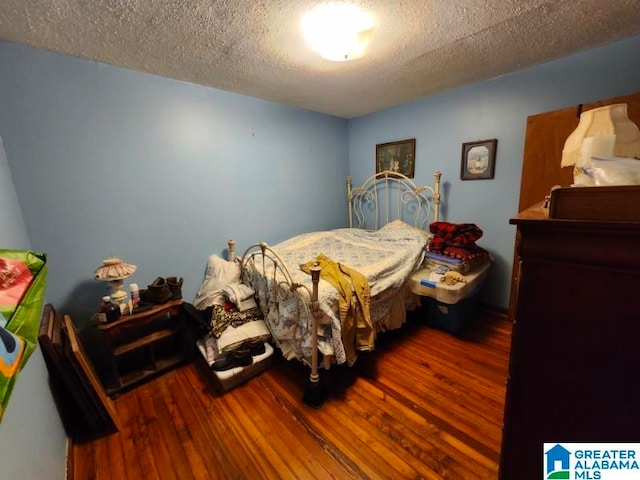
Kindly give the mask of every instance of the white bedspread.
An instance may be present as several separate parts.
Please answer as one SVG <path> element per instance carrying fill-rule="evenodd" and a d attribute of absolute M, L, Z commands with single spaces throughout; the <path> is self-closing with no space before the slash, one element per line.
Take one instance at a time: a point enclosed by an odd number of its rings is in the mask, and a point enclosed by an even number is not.
<path fill-rule="evenodd" d="M 410 226 L 400 221 L 393 221 L 375 232 L 348 228 L 302 234 L 271 247 L 284 261 L 294 281 L 312 288 L 311 277 L 299 269 L 299 265 L 315 259 L 321 252 L 332 260 L 355 269 L 367 277 L 371 290 L 371 316 L 374 323 L 387 314 L 394 297 L 400 294 L 408 277 L 422 262 L 425 245 L 429 235 L 426 231 Z M 310 358 L 311 350 L 310 320 L 301 311 L 299 323 L 297 320 L 299 307 L 294 299 L 282 302 L 276 306 L 269 293 L 258 285 L 254 285 L 262 308 L 268 307 L 264 313 L 273 337 L 287 358 L 297 357 L 306 360 Z M 319 350 L 326 355 L 334 355 L 339 364 L 346 360 L 341 338 L 341 326 L 338 314 L 338 294 L 334 287 L 321 279 L 319 286 L 320 308 L 330 320 L 330 325 L 320 327 Z M 258 283 L 267 282 L 271 288 L 270 274 Z M 301 339 L 301 348 L 297 345 Z"/>

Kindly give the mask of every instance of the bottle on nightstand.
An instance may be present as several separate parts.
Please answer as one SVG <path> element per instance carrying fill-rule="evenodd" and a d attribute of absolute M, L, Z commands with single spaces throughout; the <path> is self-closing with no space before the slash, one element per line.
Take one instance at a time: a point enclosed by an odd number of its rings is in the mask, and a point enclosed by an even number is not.
<path fill-rule="evenodd" d="M 138 306 L 140 302 L 140 294 L 138 285 L 136 283 L 132 283 L 129 288 L 130 292 L 130 313 L 133 313 L 133 309 L 134 311 Z"/>
<path fill-rule="evenodd" d="M 107 323 L 107 314 L 106 316 L 107 307 L 111 301 L 110 296 L 103 296 L 102 301 L 99 307 L 97 312 L 94 317 L 94 320 L 98 323 Z"/>
<path fill-rule="evenodd" d="M 118 319 L 121 315 L 121 311 L 120 307 L 116 302 L 112 301 L 110 297 L 104 297 L 109 299 L 107 304 L 105 308 L 106 320 L 108 322 L 112 322 Z"/>

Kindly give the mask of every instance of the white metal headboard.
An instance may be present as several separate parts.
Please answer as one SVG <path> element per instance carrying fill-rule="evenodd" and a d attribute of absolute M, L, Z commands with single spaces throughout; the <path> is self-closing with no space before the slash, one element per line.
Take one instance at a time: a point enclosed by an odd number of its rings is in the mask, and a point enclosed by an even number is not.
<path fill-rule="evenodd" d="M 425 229 L 430 221 L 439 221 L 441 171 L 434 172 L 434 186 L 418 186 L 409 178 L 401 174 L 386 170 L 373 175 L 365 180 L 361 187 L 352 188 L 351 178 L 347 177 L 347 187 L 349 218 L 349 227 L 366 228 L 367 219 L 373 218 L 373 229 L 377 229 L 387 223 L 399 219 L 420 228 Z"/>

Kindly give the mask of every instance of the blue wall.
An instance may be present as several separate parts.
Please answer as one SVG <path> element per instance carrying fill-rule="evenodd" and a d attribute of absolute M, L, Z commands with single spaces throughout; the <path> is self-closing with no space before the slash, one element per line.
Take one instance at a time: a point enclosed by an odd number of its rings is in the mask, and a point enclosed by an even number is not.
<path fill-rule="evenodd" d="M 184 276 L 184 298 L 192 300 L 203 277 L 208 255 L 223 252 L 229 237 L 237 239 L 239 251 L 261 239 L 271 243 L 304 231 L 342 226 L 345 221 L 344 182 L 348 169 L 347 121 L 279 104 L 22 46 L 0 43 L 0 127 L 33 249 L 49 253 L 49 299 L 58 309 L 71 314 L 80 326 L 96 308 L 108 286 L 93 279 L 93 272 L 107 256 L 116 255 L 139 267 L 131 281 L 145 288 L 158 276 Z"/>
<path fill-rule="evenodd" d="M 419 183 L 431 183 L 433 170 L 442 170 L 444 186 L 443 219 L 454 222 L 474 222 L 485 231 L 478 244 L 490 250 L 496 260 L 485 294 L 484 302 L 504 308 L 508 307 L 515 234 L 515 229 L 507 222 L 517 212 L 527 116 L 577 104 L 640 91 L 640 69 L 637 61 L 640 57 L 640 35 L 626 40 L 494 79 L 349 121 L 349 147 L 350 173 L 357 184 L 374 171 L 375 144 L 410 138 L 416 138 L 416 161 L 415 180 Z M 461 143 L 490 138 L 498 139 L 495 179 L 491 180 L 460 181 Z"/>
<path fill-rule="evenodd" d="M 43 478 L 64 479 L 66 437 L 47 383 L 48 374 L 40 351 L 38 348 L 32 355 L 18 377 L 9 403 L 0 424 L 0 452 L 1 478 L 30 479 Z M 31 249 L 2 142 L 0 138 L 0 248 L 15 249 Z"/>
<path fill-rule="evenodd" d="M 479 243 L 492 251 L 497 260 L 486 302 L 507 306 L 514 233 L 507 221 L 517 210 L 526 117 L 565 106 L 639 91 L 640 73 L 635 61 L 640 55 L 640 36 L 625 41 L 351 121 L 347 121 L 291 107 L 61 55 L 0 42 L 0 131 L 9 160 L 0 159 L 0 246 L 33 249 L 49 253 L 47 300 L 82 324 L 95 307 L 106 287 L 92 279 L 93 271 L 107 255 L 116 254 L 140 267 L 132 280 L 144 287 L 157 276 L 185 276 L 185 298 L 192 299 L 202 278 L 207 256 L 222 252 L 229 237 L 236 237 L 239 250 L 260 239 L 273 243 L 298 232 L 345 225 L 344 178 L 349 173 L 357 184 L 374 171 L 375 144 L 407 138 L 417 138 L 416 182 L 430 183 L 433 170 L 443 171 L 445 220 L 477 222 L 486 233 Z M 39 350 L 23 371 L 0 429 L 0 458 L 6 478 L 62 478 L 64 470 L 64 437 L 46 385 L 46 373 Z M 461 142 L 495 137 L 499 139 L 495 180 L 464 182 L 459 181 Z"/>

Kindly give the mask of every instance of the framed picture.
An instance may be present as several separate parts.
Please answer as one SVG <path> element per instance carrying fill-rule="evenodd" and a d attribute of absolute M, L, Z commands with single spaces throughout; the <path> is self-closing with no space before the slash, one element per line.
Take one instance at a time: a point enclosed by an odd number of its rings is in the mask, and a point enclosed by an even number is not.
<path fill-rule="evenodd" d="M 460 175 L 461 180 L 494 179 L 495 165 L 497 145 L 497 139 L 487 139 L 462 144 L 461 174 Z"/>
<path fill-rule="evenodd" d="M 414 178 L 415 164 L 415 153 L 416 139 L 405 140 L 386 143 L 376 145 L 376 174 L 386 170 L 397 173 L 400 173 L 410 178 Z"/>

